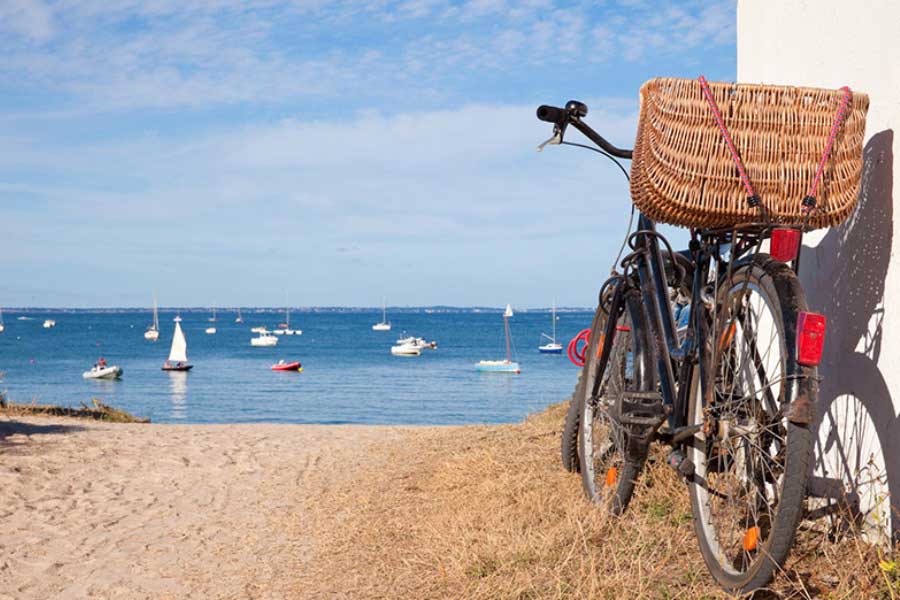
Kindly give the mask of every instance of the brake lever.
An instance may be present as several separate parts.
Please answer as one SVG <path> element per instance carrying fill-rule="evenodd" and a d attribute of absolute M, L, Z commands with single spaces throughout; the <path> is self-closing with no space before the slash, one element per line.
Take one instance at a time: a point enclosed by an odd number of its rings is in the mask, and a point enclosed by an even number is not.
<path fill-rule="evenodd" d="M 560 145 L 563 140 L 563 129 L 558 126 L 554 126 L 554 132 L 553 136 L 542 143 L 537 147 L 537 151 L 540 152 L 548 145 Z"/>

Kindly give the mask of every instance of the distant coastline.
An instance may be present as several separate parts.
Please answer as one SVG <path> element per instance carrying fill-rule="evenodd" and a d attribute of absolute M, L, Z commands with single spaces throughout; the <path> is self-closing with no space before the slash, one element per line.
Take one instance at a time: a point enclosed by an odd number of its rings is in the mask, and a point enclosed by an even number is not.
<path fill-rule="evenodd" d="M 48 314 L 119 314 L 144 313 L 152 311 L 152 307 L 99 307 L 81 308 L 59 307 L 3 307 L 4 314 L 10 316 Z M 388 312 L 413 314 L 430 313 L 440 314 L 503 313 L 504 307 L 486 306 L 459 307 L 455 306 L 387 306 Z M 382 306 L 370 307 L 314 306 L 310 307 L 297 306 L 289 308 L 291 312 L 308 313 L 347 313 L 382 312 Z M 210 306 L 195 307 L 159 306 L 159 312 L 209 313 Z M 245 314 L 283 313 L 286 307 L 262 307 L 240 306 L 241 311 Z M 594 312 L 594 307 L 561 307 L 556 307 L 557 313 L 569 313 Z M 517 312 L 528 313 L 550 312 L 552 307 L 515 307 Z M 216 306 L 219 312 L 236 312 L 238 307 Z"/>

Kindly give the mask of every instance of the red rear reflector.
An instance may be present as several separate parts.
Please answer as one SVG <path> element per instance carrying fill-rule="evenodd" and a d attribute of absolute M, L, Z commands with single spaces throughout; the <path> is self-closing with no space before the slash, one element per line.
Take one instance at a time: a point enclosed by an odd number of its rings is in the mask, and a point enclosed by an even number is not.
<path fill-rule="evenodd" d="M 801 232 L 797 229 L 777 228 L 772 231 L 770 242 L 770 255 L 776 260 L 783 262 L 788 262 L 794 260 L 798 253 L 801 236 Z"/>
<path fill-rule="evenodd" d="M 799 312 L 797 335 L 797 363 L 806 366 L 815 366 L 819 364 L 823 350 L 826 328 L 826 317 L 820 314 L 809 312 Z"/>

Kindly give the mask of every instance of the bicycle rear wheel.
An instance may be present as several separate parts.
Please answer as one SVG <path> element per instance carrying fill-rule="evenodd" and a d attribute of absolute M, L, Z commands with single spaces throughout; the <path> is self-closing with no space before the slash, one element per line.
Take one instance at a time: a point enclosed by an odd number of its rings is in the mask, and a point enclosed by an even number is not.
<path fill-rule="evenodd" d="M 731 281 L 719 289 L 716 304 L 718 313 L 701 323 L 706 330 L 701 369 L 695 369 L 688 411 L 688 424 L 703 426 L 689 443 L 688 456 L 694 464 L 694 474 L 689 487 L 695 526 L 702 553 L 712 575 L 729 591 L 747 593 L 769 583 L 788 555 L 802 511 L 811 458 L 812 436 L 808 426 L 790 422 L 784 417 L 795 387 L 788 377 L 788 362 L 796 360 L 792 334 L 786 335 L 785 323 L 796 323 L 796 312 L 806 309 L 806 301 L 795 275 L 786 265 L 761 256 L 736 270 Z"/>
<path fill-rule="evenodd" d="M 581 410 L 581 425 L 579 439 L 579 452 L 583 487 L 588 498 L 619 516 L 631 501 L 637 479 L 646 459 L 649 440 L 640 441 L 629 435 L 628 430 L 619 422 L 618 415 L 623 398 L 635 393 L 656 391 L 655 367 L 650 356 L 645 318 L 638 292 L 626 294 L 625 309 L 621 315 L 607 317 L 617 319 L 609 357 L 604 369 L 600 369 L 600 355 L 604 342 L 603 335 L 591 336 L 582 383 Z M 591 396 L 594 385 L 599 379 L 600 383 L 597 396 Z"/>

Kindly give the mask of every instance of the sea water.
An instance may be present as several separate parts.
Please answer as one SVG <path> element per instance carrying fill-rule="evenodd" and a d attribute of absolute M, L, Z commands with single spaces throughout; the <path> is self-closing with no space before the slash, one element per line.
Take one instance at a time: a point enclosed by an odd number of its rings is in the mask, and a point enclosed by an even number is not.
<path fill-rule="evenodd" d="M 5 312 L 6 331 L 0 335 L 0 388 L 10 400 L 77 406 L 94 398 L 157 422 L 204 423 L 278 422 L 283 423 L 452 424 L 512 422 L 570 396 L 578 373 L 565 355 L 539 354 L 540 333 L 551 333 L 550 311 L 517 312 L 510 321 L 515 357 L 521 365 L 522 374 L 480 373 L 473 367 L 478 360 L 506 358 L 501 312 L 401 310 L 387 313 L 394 330 L 376 333 L 370 327 L 381 320 L 381 311 L 304 311 L 291 313 L 291 327 L 303 330 L 302 336 L 280 336 L 276 348 L 251 347 L 251 327 L 263 325 L 273 328 L 284 319 L 283 312 L 243 310 L 243 324 L 234 323 L 234 314 L 220 311 L 215 335 L 204 334 L 210 314 L 202 311 L 180 312 L 193 370 L 187 373 L 170 373 L 159 370 L 167 356 L 173 332 L 173 312 L 160 312 L 160 341 L 149 342 L 142 337 L 152 315 L 147 311 L 100 312 L 96 311 L 31 312 L 32 320 L 16 320 L 22 313 Z M 404 331 L 438 343 L 438 350 L 423 350 L 421 357 L 391 356 L 390 348 Z M 591 312 L 558 312 L 557 337 L 563 345 L 591 322 Z M 124 377 L 118 381 L 84 380 L 81 375 L 100 357 L 124 369 Z M 280 359 L 303 362 L 303 372 L 274 372 L 269 368 Z M 44 329 L 42 324 L 45 318 L 56 319 L 56 328 Z"/>

